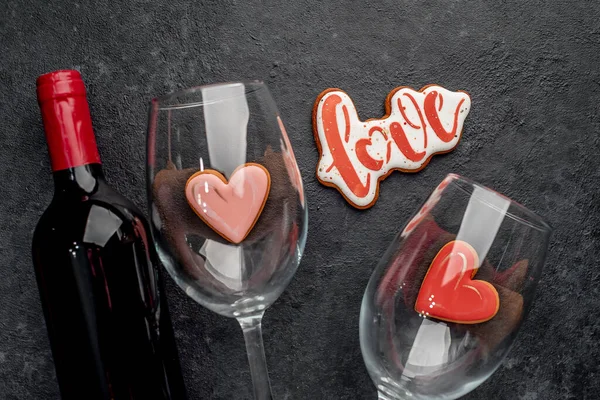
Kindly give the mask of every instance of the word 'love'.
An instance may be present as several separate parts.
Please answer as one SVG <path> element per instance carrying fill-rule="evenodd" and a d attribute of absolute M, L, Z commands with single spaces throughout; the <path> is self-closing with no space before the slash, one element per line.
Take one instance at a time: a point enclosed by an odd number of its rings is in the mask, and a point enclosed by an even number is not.
<path fill-rule="evenodd" d="M 405 172 L 416 172 L 425 167 L 433 155 L 452 151 L 460 141 L 464 121 L 470 109 L 471 103 L 469 95 L 464 92 L 453 92 L 433 84 L 418 91 L 405 87 L 395 88 L 386 98 L 386 116 L 380 119 L 360 120 L 350 96 L 340 89 L 329 89 L 320 94 L 315 103 L 313 114 L 314 136 L 321 153 L 317 169 L 317 177 L 321 183 L 337 188 L 350 204 L 357 208 L 367 208 L 373 205 L 378 198 L 379 182 L 394 170 Z"/>

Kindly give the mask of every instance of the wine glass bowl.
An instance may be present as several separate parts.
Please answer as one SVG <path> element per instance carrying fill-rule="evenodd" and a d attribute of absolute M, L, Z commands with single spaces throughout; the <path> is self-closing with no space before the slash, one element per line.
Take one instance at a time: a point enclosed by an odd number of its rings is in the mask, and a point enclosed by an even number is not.
<path fill-rule="evenodd" d="M 147 174 L 151 220 L 159 254 L 170 275 L 187 294 L 200 304 L 221 315 L 237 318 L 245 329 L 250 325 L 259 327 L 262 314 L 281 294 L 292 278 L 299 264 L 306 239 L 307 217 L 302 181 L 286 131 L 275 104 L 265 84 L 261 82 L 234 82 L 192 88 L 151 100 L 147 150 L 148 165 Z M 261 376 L 263 389 L 255 396 L 266 399 L 270 395 Z"/>
<path fill-rule="evenodd" d="M 531 305 L 544 260 L 551 229 L 542 219 L 519 204 L 496 192 L 460 176 L 451 174 L 439 184 L 419 211 L 393 241 L 373 273 L 363 298 L 360 321 L 360 342 L 365 363 L 382 399 L 455 399 L 471 391 L 484 381 L 497 369 L 508 352 Z"/>

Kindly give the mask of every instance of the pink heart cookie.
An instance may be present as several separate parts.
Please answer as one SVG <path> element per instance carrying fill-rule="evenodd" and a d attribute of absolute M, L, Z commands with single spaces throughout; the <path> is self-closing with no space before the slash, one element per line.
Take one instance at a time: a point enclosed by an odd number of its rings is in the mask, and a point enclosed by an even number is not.
<path fill-rule="evenodd" d="M 237 168 L 232 174 L 229 181 L 220 173 L 214 170 L 206 170 L 197 172 L 189 178 L 186 184 L 186 194 L 187 202 L 198 216 L 217 233 L 230 242 L 238 244 L 245 239 L 256 223 L 265 205 L 270 189 L 271 182 L 269 172 L 261 165 L 253 163 L 247 163 Z"/>

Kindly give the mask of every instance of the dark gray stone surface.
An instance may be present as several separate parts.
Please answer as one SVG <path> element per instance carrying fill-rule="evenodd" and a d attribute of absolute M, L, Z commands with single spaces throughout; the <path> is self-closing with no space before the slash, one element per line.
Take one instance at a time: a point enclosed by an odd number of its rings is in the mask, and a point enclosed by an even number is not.
<path fill-rule="evenodd" d="M 35 77 L 58 68 L 79 68 L 87 84 L 97 135 L 108 178 L 116 188 L 142 206 L 145 202 L 144 150 L 147 101 L 154 95 L 197 84 L 249 78 L 264 79 L 270 87 L 287 126 L 305 182 L 310 209 L 309 237 L 302 265 L 287 291 L 266 314 L 264 335 L 274 392 L 278 399 L 375 399 L 376 393 L 363 364 L 358 341 L 359 304 L 370 273 L 391 238 L 446 173 L 457 172 L 504 192 L 547 217 L 557 230 L 533 310 L 504 366 L 466 399 L 578 400 L 600 398 L 600 310 L 598 257 L 600 253 L 600 159 L 598 106 L 600 101 L 600 2 L 488 1 L 330 1 L 248 2 L 229 0 L 201 1 L 3 1 L 0 13 L 0 188 L 0 399 L 57 399 L 58 392 L 30 256 L 30 242 L 35 223 L 51 199 L 53 188 L 35 93 Z M 338 192 L 318 184 L 313 173 L 318 158 L 311 131 L 311 108 L 317 93 L 328 87 L 341 87 L 353 97 L 363 118 L 381 116 L 385 95 L 397 85 L 420 87 L 429 83 L 470 91 L 473 102 L 462 142 L 452 154 L 436 157 L 424 171 L 414 175 L 395 173 L 382 183 L 380 200 L 371 210 L 359 212 L 347 205 Z M 168 291 L 187 385 L 192 399 L 250 399 L 250 381 L 242 337 L 236 322 L 215 315 L 191 301 L 168 279 Z"/>

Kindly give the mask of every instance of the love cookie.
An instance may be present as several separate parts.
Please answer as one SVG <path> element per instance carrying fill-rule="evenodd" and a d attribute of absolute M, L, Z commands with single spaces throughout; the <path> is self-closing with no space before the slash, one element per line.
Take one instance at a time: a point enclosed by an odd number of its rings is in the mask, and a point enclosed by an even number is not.
<path fill-rule="evenodd" d="M 323 185 L 335 187 L 352 206 L 361 209 L 369 208 L 376 202 L 379 191 L 379 182 L 387 177 L 392 171 L 417 172 L 426 166 L 433 155 L 451 152 L 460 141 L 464 121 L 470 109 L 471 101 L 467 92 L 453 92 L 436 85 L 429 85 L 418 91 L 405 87 L 399 87 L 390 92 L 386 99 L 386 115 L 379 119 L 360 120 L 353 102 L 349 95 L 339 89 L 327 89 L 317 97 L 313 110 L 313 132 L 321 156 L 317 167 L 317 178 Z"/>
<path fill-rule="evenodd" d="M 445 244 L 433 260 L 423 281 L 415 305 L 415 310 L 423 316 L 430 317 L 445 321 L 463 324 L 475 324 L 488 321 L 496 315 L 499 309 L 500 303 L 498 292 L 491 283 L 485 281 L 473 279 L 479 267 L 478 255 L 473 247 L 464 241 L 456 240 Z"/>
<path fill-rule="evenodd" d="M 247 163 L 237 168 L 231 175 L 229 182 L 220 172 L 213 170 L 205 170 L 197 172 L 189 178 L 186 184 L 185 191 L 187 202 L 196 214 L 213 230 L 231 243 L 238 244 L 246 238 L 256 223 L 265 205 L 270 189 L 271 182 L 269 172 L 263 166 L 253 163 Z"/>

